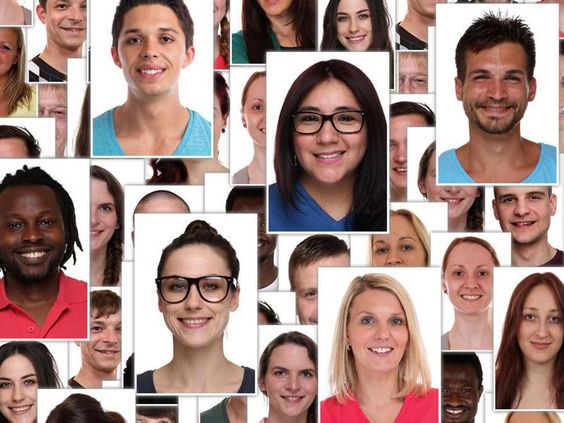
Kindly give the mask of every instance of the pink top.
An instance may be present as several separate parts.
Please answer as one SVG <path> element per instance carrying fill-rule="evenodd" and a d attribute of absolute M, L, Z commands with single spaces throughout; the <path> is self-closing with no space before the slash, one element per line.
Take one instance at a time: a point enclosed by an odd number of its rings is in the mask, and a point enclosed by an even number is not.
<path fill-rule="evenodd" d="M 49 312 L 43 326 L 39 327 L 32 317 L 14 303 L 7 297 L 5 289 L 4 278 L 0 279 L 0 338 L 55 338 L 86 339 L 88 335 L 87 316 L 87 284 L 67 276 L 61 270 L 59 280 L 59 288 L 58 297 Z"/>
<path fill-rule="evenodd" d="M 228 69 L 228 65 L 227 63 L 221 54 L 217 56 L 214 61 L 214 69 Z"/>
<path fill-rule="evenodd" d="M 405 397 L 401 409 L 394 421 L 396 423 L 438 423 L 438 389 L 431 388 L 422 396 L 417 396 L 410 394 Z M 340 404 L 337 400 L 336 396 L 332 396 L 321 402 L 321 423 L 342 423 L 340 422 L 371 423 L 363 412 L 356 398 L 347 399 L 344 404 Z"/>

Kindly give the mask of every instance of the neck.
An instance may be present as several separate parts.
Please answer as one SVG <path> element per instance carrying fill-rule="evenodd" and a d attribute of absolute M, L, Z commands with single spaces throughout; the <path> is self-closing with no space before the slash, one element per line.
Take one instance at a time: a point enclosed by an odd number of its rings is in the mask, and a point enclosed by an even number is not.
<path fill-rule="evenodd" d="M 269 407 L 269 412 L 267 420 L 267 423 L 306 423 L 307 419 L 307 410 L 296 416 L 289 416 L 284 414 L 278 410 L 274 409 L 273 407 Z"/>
<path fill-rule="evenodd" d="M 354 175 L 350 175 L 346 177 L 341 181 L 335 184 L 328 184 L 320 183 L 304 174 L 301 179 L 301 182 L 308 193 L 318 204 L 323 209 L 335 220 L 339 220 L 347 216 L 352 206 L 354 185 L 355 179 Z"/>
<path fill-rule="evenodd" d="M 427 31 L 429 26 L 435 26 L 435 17 L 425 16 L 418 13 L 409 8 L 405 17 L 401 22 L 400 26 L 416 37 L 423 41 L 428 42 L 428 35 Z"/>
<path fill-rule="evenodd" d="M 266 180 L 266 153 L 265 148 L 260 146 L 255 143 L 254 146 L 254 152 L 252 160 L 248 166 L 249 183 L 254 184 L 264 184 Z"/>
<path fill-rule="evenodd" d="M 539 364 L 528 361 L 525 362 L 525 372 L 523 386 L 530 384 L 540 388 L 543 387 L 549 389 L 553 383 L 552 379 L 553 375 L 555 359 L 553 359 L 546 363 Z"/>
<path fill-rule="evenodd" d="M 406 188 L 402 188 L 390 186 L 390 201 L 393 202 L 406 202 L 407 200 L 407 190 Z"/>
<path fill-rule="evenodd" d="M 462 232 L 466 231 L 467 218 L 467 214 L 454 218 L 448 218 L 448 231 L 451 232 Z"/>
<path fill-rule="evenodd" d="M 230 423 L 247 423 L 247 401 L 246 397 L 236 396 L 232 396 L 228 398 L 226 407 L 227 411 L 228 418 Z"/>
<path fill-rule="evenodd" d="M 397 401 L 397 398 L 391 398 L 399 392 L 398 379 L 398 370 L 397 368 L 384 373 L 380 372 L 364 372 L 361 377 L 359 374 L 359 387 L 357 391 L 357 398 L 361 407 L 367 406 L 376 407 L 384 406 Z"/>
<path fill-rule="evenodd" d="M 275 281 L 278 275 L 278 267 L 274 263 L 274 258 L 272 254 L 262 260 L 259 260 L 258 277 L 259 289 L 265 288 Z"/>
<path fill-rule="evenodd" d="M 46 47 L 40 55 L 41 58 L 51 66 L 60 72 L 67 74 L 67 58 L 81 58 L 82 47 L 80 46 L 75 49 L 64 49 L 59 46 L 48 40 Z"/>
<path fill-rule="evenodd" d="M 453 326 L 448 334 L 452 349 L 471 349 L 486 350 L 492 348 L 492 338 L 493 332 L 491 318 L 491 308 L 487 309 L 478 314 L 468 315 L 455 310 L 455 320 Z"/>
<path fill-rule="evenodd" d="M 7 297 L 13 302 L 22 308 L 33 307 L 41 304 L 54 303 L 58 295 L 60 270 L 59 269 L 47 276 L 43 280 L 39 281 L 30 282 L 26 280 L 21 280 L 11 275 L 5 275 L 5 288 Z"/>
<path fill-rule="evenodd" d="M 542 238 L 532 243 L 523 244 L 519 244 L 512 241 L 512 266 L 529 266 L 534 267 L 542 265 L 552 259 L 556 253 L 556 249 L 548 243 L 547 235 L 545 234 Z"/>
<path fill-rule="evenodd" d="M 181 159 L 187 170 L 188 176 L 187 184 L 192 185 L 203 185 L 205 181 L 205 173 L 224 173 L 229 171 L 222 165 L 217 157 L 217 152 L 215 152 L 213 158 L 205 159 Z"/>
<path fill-rule="evenodd" d="M 107 245 L 102 248 L 95 250 L 90 250 L 90 282 L 92 286 L 102 286 L 104 281 L 104 274 L 106 259 Z"/>
<path fill-rule="evenodd" d="M 117 367 L 110 371 L 104 371 L 95 369 L 89 366 L 85 366 L 83 365 L 80 370 L 78 374 L 74 377 L 75 381 L 81 385 L 86 388 L 102 388 L 102 380 L 115 380 L 117 373 Z"/>
<path fill-rule="evenodd" d="M 293 23 L 293 19 L 287 14 L 279 17 L 269 17 L 270 22 L 272 30 L 276 36 L 280 44 L 281 45 L 287 47 L 297 47 L 296 34 Z"/>

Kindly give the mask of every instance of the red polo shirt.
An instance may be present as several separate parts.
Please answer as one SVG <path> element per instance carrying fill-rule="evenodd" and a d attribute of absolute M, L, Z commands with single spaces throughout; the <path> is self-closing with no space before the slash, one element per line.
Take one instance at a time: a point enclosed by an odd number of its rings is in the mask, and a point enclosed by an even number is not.
<path fill-rule="evenodd" d="M 7 297 L 5 289 L 4 278 L 0 278 L 0 338 L 55 338 L 86 339 L 88 335 L 87 319 L 88 315 L 87 306 L 87 284 L 67 276 L 62 271 L 60 272 L 58 297 L 49 312 L 43 326 L 39 327 L 35 321 L 23 310 Z"/>

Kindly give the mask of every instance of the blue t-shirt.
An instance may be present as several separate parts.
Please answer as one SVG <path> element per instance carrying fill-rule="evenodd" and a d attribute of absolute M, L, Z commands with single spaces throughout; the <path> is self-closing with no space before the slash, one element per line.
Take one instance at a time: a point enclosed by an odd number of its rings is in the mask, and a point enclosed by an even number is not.
<path fill-rule="evenodd" d="M 268 210 L 269 222 L 269 231 L 291 231 L 296 232 L 303 231 L 307 232 L 316 231 L 330 232 L 341 231 L 353 231 L 351 219 L 347 216 L 338 221 L 332 218 L 325 210 L 321 208 L 305 189 L 299 181 L 296 186 L 296 204 L 297 208 L 285 203 L 282 199 L 277 184 L 273 184 L 269 186 Z"/>
<path fill-rule="evenodd" d="M 520 183 L 533 184 L 551 184 L 556 183 L 556 165 L 557 155 L 555 146 L 540 143 L 541 148 L 538 162 L 533 171 Z M 457 158 L 455 149 L 451 149 L 444 152 L 439 156 L 438 183 L 445 184 L 470 183 L 476 183 L 464 169 Z"/>
<path fill-rule="evenodd" d="M 209 157 L 212 155 L 211 142 L 211 126 L 210 122 L 206 120 L 197 112 L 190 110 L 190 119 L 184 135 L 175 151 L 171 154 L 174 156 L 198 156 Z M 125 153 L 120 146 L 115 133 L 114 120 L 114 108 L 107 111 L 95 118 L 93 122 L 93 156 L 124 156 Z"/>

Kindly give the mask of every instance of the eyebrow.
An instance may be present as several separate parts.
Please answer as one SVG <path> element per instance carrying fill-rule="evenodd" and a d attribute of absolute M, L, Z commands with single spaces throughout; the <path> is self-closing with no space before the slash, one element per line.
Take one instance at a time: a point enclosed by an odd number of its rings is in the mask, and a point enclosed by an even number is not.
<path fill-rule="evenodd" d="M 526 196 L 535 195 L 546 196 L 547 194 L 543 191 L 529 191 L 524 194 Z M 502 199 L 509 198 L 518 196 L 518 194 L 514 193 L 509 193 L 501 195 L 497 198 Z"/>
<path fill-rule="evenodd" d="M 123 35 L 136 34 L 142 33 L 144 31 L 140 28 L 133 28 L 125 30 Z M 171 27 L 161 27 L 157 29 L 160 32 L 172 32 L 176 34 L 180 33 L 175 29 Z"/>
<path fill-rule="evenodd" d="M 320 112 L 320 110 L 318 107 L 310 106 L 304 106 L 299 109 L 298 112 Z M 334 109 L 334 112 L 347 111 L 353 111 L 357 110 L 357 108 L 350 106 L 339 106 Z"/>
<path fill-rule="evenodd" d="M 352 14 L 357 14 L 367 12 L 369 12 L 369 9 L 364 9 L 357 11 L 354 13 Z M 351 14 L 344 12 L 337 12 L 337 16 L 342 15 L 348 16 Z"/>
<path fill-rule="evenodd" d="M 20 379 L 26 379 L 30 377 L 34 377 L 38 376 L 34 373 L 32 373 L 20 377 Z M 0 377 L 0 381 L 12 381 L 12 379 L 5 377 Z"/>
<path fill-rule="evenodd" d="M 527 309 L 530 310 L 536 311 L 540 310 L 536 307 L 525 307 L 524 305 L 523 310 Z M 558 309 L 550 309 L 549 312 L 560 312 L 560 310 Z"/>
<path fill-rule="evenodd" d="M 480 69 L 476 69 L 469 72 L 468 75 L 469 76 L 476 74 L 487 74 L 489 75 L 493 73 L 493 72 L 487 69 L 479 68 Z M 517 74 L 523 76 L 527 75 L 526 74 L 524 70 L 519 69 L 512 69 L 505 71 L 505 75 L 509 75 L 508 74 L 512 75 Z"/>

